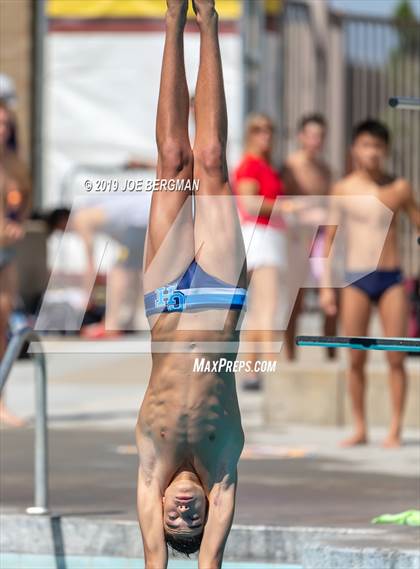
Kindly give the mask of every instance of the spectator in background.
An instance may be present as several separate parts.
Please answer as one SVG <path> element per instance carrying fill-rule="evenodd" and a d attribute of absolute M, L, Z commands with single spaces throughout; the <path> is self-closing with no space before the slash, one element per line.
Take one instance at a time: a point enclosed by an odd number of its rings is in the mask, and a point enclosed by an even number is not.
<path fill-rule="evenodd" d="M 0 101 L 0 360 L 2 359 L 6 350 L 9 318 L 14 306 L 15 299 L 17 292 L 17 277 L 14 261 L 17 243 L 24 237 L 24 228 L 23 223 L 29 212 L 30 202 L 30 182 L 27 170 L 14 151 L 9 149 L 7 144 L 10 139 L 10 126 L 12 122 L 12 114 L 6 104 Z M 18 427 L 24 425 L 25 421 L 17 417 L 5 407 L 4 394 L 0 402 L 0 423 Z"/>
<path fill-rule="evenodd" d="M 317 112 L 303 116 L 298 123 L 298 140 L 299 148 L 286 159 L 283 175 L 288 194 L 307 196 L 325 196 L 330 193 L 332 177 L 330 168 L 322 157 L 327 131 L 327 124 L 325 118 Z M 316 241 L 312 244 L 315 223 L 320 226 L 326 223 L 322 211 L 318 220 L 312 218 L 310 223 L 306 225 L 302 222 L 295 228 L 289 228 L 290 256 L 293 260 L 296 256 L 294 251 L 295 247 L 303 248 L 314 251 L 323 251 L 324 233 L 321 229 L 317 232 Z M 304 290 L 300 289 L 285 336 L 286 357 L 292 361 L 295 356 L 295 336 L 298 317 L 303 308 Z M 324 319 L 324 335 L 334 335 L 336 331 L 336 316 L 326 315 Z M 302 275 L 293 275 L 299 278 L 298 286 L 307 279 L 307 272 Z M 318 284 L 320 275 L 314 273 L 314 284 Z M 334 349 L 329 348 L 328 353 L 330 358 L 334 358 Z M 307 265 L 304 270 L 310 270 Z M 291 289 L 295 288 L 291 285 Z"/>
<path fill-rule="evenodd" d="M 7 132 L 7 139 L 5 143 L 6 148 L 12 151 L 18 152 L 18 144 L 16 120 L 12 112 L 16 105 L 17 99 L 15 86 L 13 81 L 7 74 L 0 73 L 0 102 L 5 104 L 9 111 L 9 120 Z"/>
<path fill-rule="evenodd" d="M 398 242 L 398 224 L 401 213 L 405 213 L 419 233 L 420 229 L 420 211 L 409 182 L 386 171 L 386 161 L 391 142 L 389 130 L 385 124 L 373 119 L 368 119 L 354 126 L 351 150 L 355 170 L 334 185 L 333 195 L 343 197 L 357 196 L 357 202 L 346 200 L 335 202 L 330 212 L 331 218 L 326 232 L 325 253 L 329 251 L 335 237 L 335 226 L 344 225 L 346 237 L 345 277 L 348 284 L 341 292 L 341 321 L 345 336 L 367 336 L 373 307 L 377 307 L 385 337 L 404 337 L 407 333 L 408 306 Z M 342 442 L 343 447 L 366 444 L 368 440 L 365 406 L 366 378 L 365 369 L 367 351 L 349 350 L 348 384 L 354 420 L 354 434 Z M 407 378 L 404 362 L 405 353 L 397 352 L 386 352 L 389 368 L 392 411 L 392 417 L 388 435 L 384 442 L 384 447 L 400 447 L 401 435 L 407 391 Z M 328 265 L 320 295 L 321 305 L 326 313 L 333 315 L 338 311 L 335 294 L 330 284 L 330 270 Z M 369 197 L 361 206 L 357 207 L 362 197 Z M 391 218 L 383 210 L 393 214 Z M 376 253 L 381 253 L 378 261 Z M 377 205 L 382 202 L 382 209 Z"/>
<path fill-rule="evenodd" d="M 99 324 L 87 326 L 82 329 L 82 336 L 94 339 L 119 335 L 122 331 L 133 330 L 137 304 L 141 289 L 141 273 L 143 261 L 143 254 L 151 197 L 149 192 L 139 194 L 117 194 L 97 197 L 88 200 L 85 207 L 81 207 L 72 213 L 70 228 L 78 233 L 84 242 L 87 256 L 87 269 L 85 277 L 85 288 L 90 294 L 97 272 L 94 255 L 94 238 L 97 233 L 104 233 L 114 239 L 120 246 L 117 261 L 108 275 L 106 311 L 104 320 Z M 128 319 L 123 323 L 121 314 L 123 305 L 129 299 L 130 306 Z"/>
<path fill-rule="evenodd" d="M 237 198 L 247 258 L 247 263 L 251 285 L 249 291 L 249 302 L 245 340 L 257 347 L 257 342 L 270 346 L 277 340 L 280 328 L 280 311 L 282 302 L 287 304 L 287 290 L 285 286 L 287 266 L 287 253 L 284 221 L 282 217 L 281 207 L 277 198 L 284 195 L 284 189 L 282 179 L 272 163 L 272 156 L 274 137 L 274 126 L 272 120 L 264 114 L 253 114 L 247 119 L 244 156 L 236 170 L 234 187 Z M 253 372 L 243 382 L 244 389 L 261 389 L 261 378 Z M 254 361 L 258 358 L 258 353 L 251 353 L 249 359 Z"/>

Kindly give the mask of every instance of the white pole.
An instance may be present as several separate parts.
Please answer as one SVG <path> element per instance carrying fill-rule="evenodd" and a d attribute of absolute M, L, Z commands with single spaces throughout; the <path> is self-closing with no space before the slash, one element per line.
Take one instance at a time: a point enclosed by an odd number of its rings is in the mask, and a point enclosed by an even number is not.
<path fill-rule="evenodd" d="M 33 145 L 33 185 L 34 205 L 38 207 L 42 206 L 43 182 L 43 121 L 44 89 L 44 45 L 46 34 L 46 23 L 45 0 L 38 0 L 34 3 L 35 17 L 34 40 L 34 79 L 33 84 L 34 88 L 33 115 L 33 133 L 32 137 Z"/>

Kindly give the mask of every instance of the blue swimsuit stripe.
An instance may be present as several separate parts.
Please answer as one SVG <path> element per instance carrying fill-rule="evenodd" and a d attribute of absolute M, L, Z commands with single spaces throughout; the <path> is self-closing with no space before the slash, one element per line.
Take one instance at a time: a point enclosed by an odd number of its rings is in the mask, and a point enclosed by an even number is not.
<path fill-rule="evenodd" d="M 217 309 L 229 309 L 240 310 L 246 306 L 247 289 L 236 287 L 206 273 L 194 260 L 184 274 L 178 279 L 145 295 L 145 309 L 147 317 L 154 314 L 185 311 L 190 310 Z"/>
<path fill-rule="evenodd" d="M 146 294 L 145 297 L 145 308 L 147 316 L 164 312 L 177 312 L 191 310 L 195 310 L 217 308 L 235 309 L 239 310 L 246 306 L 246 289 L 232 289 L 230 293 L 219 289 L 215 289 L 210 293 L 195 292 L 191 294 L 190 290 L 178 290 L 174 291 L 174 296 L 170 295 L 164 305 L 160 306 L 157 301 L 158 297 L 155 292 Z"/>

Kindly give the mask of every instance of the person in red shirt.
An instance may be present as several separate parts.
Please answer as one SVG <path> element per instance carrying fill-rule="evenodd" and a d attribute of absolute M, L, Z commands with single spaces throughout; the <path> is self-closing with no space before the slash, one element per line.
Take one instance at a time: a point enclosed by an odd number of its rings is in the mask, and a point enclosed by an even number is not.
<path fill-rule="evenodd" d="M 243 389 L 261 389 L 261 379 L 256 370 L 255 364 L 258 357 L 258 345 L 272 346 L 277 339 L 279 330 L 283 329 L 285 316 L 281 314 L 283 307 L 287 307 L 286 268 L 287 251 L 285 230 L 286 226 L 282 216 L 282 205 L 277 198 L 285 194 L 282 179 L 272 163 L 272 156 L 274 137 L 274 125 L 270 118 L 263 114 L 253 114 L 247 119 L 244 155 L 235 172 L 234 186 L 238 204 L 247 258 L 248 273 L 250 278 L 249 307 L 246 326 L 246 341 L 254 345 L 253 354 L 249 357 L 254 363 L 250 372 L 243 382 Z"/>

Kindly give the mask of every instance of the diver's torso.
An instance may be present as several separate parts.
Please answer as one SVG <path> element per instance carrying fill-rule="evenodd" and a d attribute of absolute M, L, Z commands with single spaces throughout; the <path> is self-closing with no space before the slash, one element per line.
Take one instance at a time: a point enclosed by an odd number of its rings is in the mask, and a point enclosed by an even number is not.
<path fill-rule="evenodd" d="M 223 456 L 230 455 L 229 460 L 238 460 L 243 446 L 243 436 L 234 373 L 223 370 L 214 371 L 214 367 L 219 365 L 221 358 L 227 361 L 235 361 L 239 333 L 235 330 L 237 317 L 237 313 L 231 317 L 222 331 L 169 331 L 170 323 L 161 327 L 159 331 L 154 328 L 151 339 L 155 345 L 151 378 L 139 414 L 139 424 L 142 434 L 152 440 L 159 455 L 164 456 L 172 462 L 173 469 L 187 460 L 194 464 L 198 471 L 206 471 L 211 478 Z M 158 352 L 167 345 L 172 346 L 173 352 Z M 227 352 L 216 350 L 228 346 Z"/>

